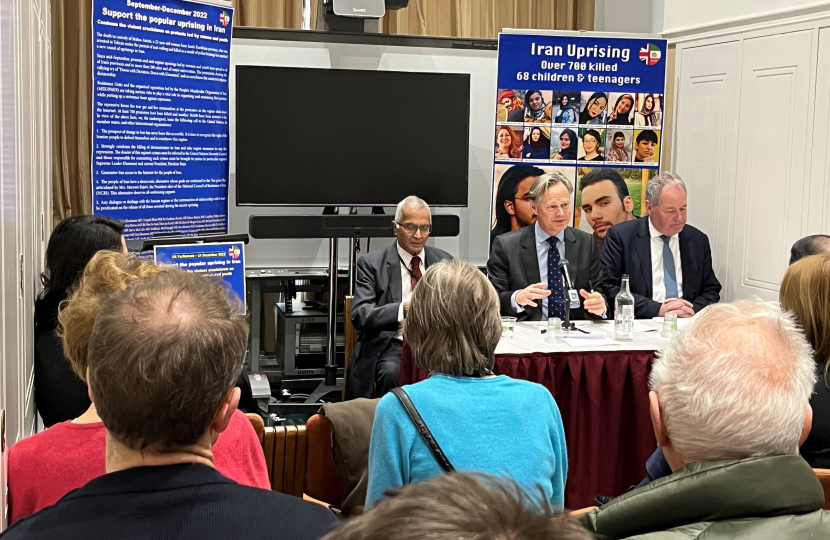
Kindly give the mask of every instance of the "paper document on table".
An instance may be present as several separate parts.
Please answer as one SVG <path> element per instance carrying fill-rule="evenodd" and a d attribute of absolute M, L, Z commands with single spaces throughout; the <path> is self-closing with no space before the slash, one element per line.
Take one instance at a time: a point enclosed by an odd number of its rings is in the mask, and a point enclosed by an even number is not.
<path fill-rule="evenodd" d="M 583 347 L 610 346 L 619 345 L 619 343 L 609 338 L 602 334 L 577 334 L 579 333 L 563 338 L 563 341 L 568 345 L 572 347 Z"/>

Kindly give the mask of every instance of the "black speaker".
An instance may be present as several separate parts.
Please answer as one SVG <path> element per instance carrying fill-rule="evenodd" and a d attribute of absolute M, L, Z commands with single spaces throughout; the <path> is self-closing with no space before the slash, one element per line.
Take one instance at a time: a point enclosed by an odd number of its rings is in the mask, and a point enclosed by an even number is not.
<path fill-rule="evenodd" d="M 347 214 L 345 215 L 255 215 L 249 217 L 249 233 L 251 237 L 260 239 L 335 238 L 361 238 L 394 237 L 392 223 L 394 215 L 363 215 Z M 454 215 L 432 215 L 432 237 L 453 237 L 458 235 L 460 230 L 460 218 Z"/>
<path fill-rule="evenodd" d="M 385 0 L 385 6 L 387 10 L 395 10 L 402 9 L 408 7 L 409 1 L 411 0 Z"/>

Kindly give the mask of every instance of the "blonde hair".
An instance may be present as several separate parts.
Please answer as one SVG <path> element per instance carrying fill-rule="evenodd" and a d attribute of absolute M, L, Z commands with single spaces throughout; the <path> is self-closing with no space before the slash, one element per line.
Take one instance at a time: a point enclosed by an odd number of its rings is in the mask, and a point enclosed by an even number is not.
<path fill-rule="evenodd" d="M 405 320 L 404 335 L 412 350 L 413 357 L 418 367 L 428 371 L 458 376 L 478 371 L 483 375 L 484 370 L 493 368 L 494 352 L 501 336 L 501 325 L 498 297 L 494 288 L 480 270 L 466 262 L 458 260 L 440 262 L 430 266 L 413 291 L 410 308 Z"/>
<path fill-rule="evenodd" d="M 825 364 L 825 379 L 827 367 L 830 363 L 830 253 L 806 256 L 792 264 L 785 273 L 779 293 L 779 299 L 783 309 L 792 312 L 814 350 L 814 360 Z"/>
<path fill-rule="evenodd" d="M 554 172 L 540 176 L 536 179 L 529 190 L 528 195 L 533 201 L 536 204 L 540 204 L 542 199 L 549 189 L 561 183 L 567 188 L 569 194 L 573 193 L 573 185 L 563 174 L 555 170 Z"/>
<path fill-rule="evenodd" d="M 57 335 L 62 339 L 64 353 L 76 375 L 86 382 L 87 362 L 89 343 L 95 321 L 104 303 L 115 293 L 126 289 L 129 284 L 170 270 L 120 252 L 105 250 L 95 254 L 85 268 L 81 278 L 69 297 L 61 303 L 58 318 Z"/>

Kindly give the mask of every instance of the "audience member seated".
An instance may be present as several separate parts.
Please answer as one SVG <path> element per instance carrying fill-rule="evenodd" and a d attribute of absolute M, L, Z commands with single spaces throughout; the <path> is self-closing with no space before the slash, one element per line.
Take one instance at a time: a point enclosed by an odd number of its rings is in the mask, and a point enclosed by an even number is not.
<path fill-rule="evenodd" d="M 9 498 L 11 523 L 55 503 L 67 493 L 105 474 L 105 428 L 93 402 L 86 412 L 74 420 L 63 422 L 13 445 L 9 454 Z M 89 343 L 96 317 L 109 297 L 133 283 L 171 270 L 113 251 L 103 251 L 93 257 L 78 285 L 59 316 L 65 354 L 79 378 L 86 380 Z M 241 411 L 234 411 L 228 426 L 215 443 L 213 453 L 217 470 L 225 476 L 241 484 L 270 490 L 267 471 L 260 443 L 249 421 Z"/>
<path fill-rule="evenodd" d="M 402 344 L 401 329 L 409 307 L 410 297 L 423 272 L 431 265 L 442 260 L 452 259 L 451 255 L 439 249 L 425 245 L 431 231 L 431 212 L 426 202 L 414 196 L 409 196 L 398 204 L 392 225 L 397 241 L 385 250 L 369 253 L 360 258 L 357 263 L 354 299 L 351 315 L 354 326 L 360 333 L 350 370 L 350 388 L 355 397 L 380 397 L 398 385 Z"/>
<path fill-rule="evenodd" d="M 787 283 L 787 294 L 782 283 L 779 300 L 784 309 L 792 311 L 797 321 L 803 329 L 815 352 L 817 379 L 810 405 L 814 412 L 812 429 L 808 438 L 801 447 L 802 456 L 815 468 L 830 468 L 830 392 L 823 376 L 830 357 L 830 281 L 830 274 L 822 273 L 822 264 L 817 259 L 808 266 L 802 266 L 793 273 L 788 272 L 783 280 Z M 821 253 L 830 254 L 830 238 L 822 235 L 804 237 L 792 246 L 790 264 L 794 264 L 806 256 Z M 671 469 L 665 459 L 662 449 L 658 448 L 646 462 L 647 475 L 637 487 L 644 486 L 658 478 L 671 474 Z M 596 500 L 603 503 L 612 498 L 599 495 Z"/>
<path fill-rule="evenodd" d="M 780 288 L 780 302 L 783 309 L 791 311 L 814 350 L 816 383 L 810 401 L 813 412 L 812 428 L 809 435 L 800 448 L 801 456 L 814 468 L 830 469 L 830 374 L 827 369 L 830 364 L 830 252 L 817 255 L 811 255 L 797 261 L 788 268 Z"/>
<path fill-rule="evenodd" d="M 586 540 L 592 537 L 575 521 L 565 515 L 556 515 L 550 506 L 533 499 L 515 482 L 480 474 L 469 475 L 453 473 L 431 479 L 419 484 L 403 486 L 389 492 L 387 497 L 366 513 L 348 521 L 338 529 L 328 534 L 324 540 L 554 540 Z"/>
<path fill-rule="evenodd" d="M 60 339 L 55 333 L 59 306 L 79 279 L 84 268 L 95 253 L 101 250 L 123 250 L 126 254 L 126 246 L 122 235 L 124 224 L 111 218 L 92 215 L 80 215 L 66 218 L 57 225 L 50 237 L 45 256 L 45 269 L 42 278 L 44 289 L 35 302 L 35 331 L 34 389 L 36 407 L 46 427 L 77 417 L 90 407 L 86 384 L 72 372 L 69 362 L 64 356 Z"/>
<path fill-rule="evenodd" d="M 237 538 L 248 540 L 317 539 L 331 530 L 338 521 L 325 507 L 287 495 L 237 484 L 216 471 L 212 445 L 231 422 L 241 393 L 235 386 L 247 345 L 248 327 L 238 297 L 230 301 L 222 284 L 178 269 L 171 269 L 132 283 L 124 290 L 113 294 L 101 305 L 88 344 L 88 378 L 91 395 L 106 430 L 106 473 L 63 497 L 57 504 L 17 522 L 4 533 L 5 538 L 89 540 L 117 538 L 126 539 L 167 538 L 203 540 Z"/>
<path fill-rule="evenodd" d="M 414 291 L 404 331 L 417 366 L 433 373 L 427 380 L 403 387 L 452 467 L 459 472 L 475 471 L 510 476 L 530 492 L 537 493 L 540 488 L 548 504 L 562 509 L 567 469 L 565 436 L 559 410 L 549 391 L 539 384 L 493 375 L 494 351 L 501 336 L 498 296 L 482 272 L 464 261 L 445 261 L 429 268 Z M 388 489 L 423 481 L 442 473 L 442 469 L 395 394 L 387 394 L 378 402 L 370 441 L 367 507 L 380 500 Z"/>
<path fill-rule="evenodd" d="M 815 371 L 811 348 L 792 317 L 771 303 L 745 300 L 711 306 L 700 312 L 694 322 L 669 343 L 655 361 L 651 373 L 650 411 L 657 441 L 674 473 L 627 493 L 579 518 L 586 527 L 603 538 L 752 538 L 827 538 L 830 534 L 830 516 L 821 509 L 824 502 L 823 490 L 813 470 L 796 452 L 810 430 L 812 413 L 809 404 Z"/>
<path fill-rule="evenodd" d="M 789 263 L 791 265 L 804 257 L 821 253 L 826 253 L 830 252 L 830 235 L 818 234 L 805 237 L 795 242 L 791 249 L 791 255 Z"/>

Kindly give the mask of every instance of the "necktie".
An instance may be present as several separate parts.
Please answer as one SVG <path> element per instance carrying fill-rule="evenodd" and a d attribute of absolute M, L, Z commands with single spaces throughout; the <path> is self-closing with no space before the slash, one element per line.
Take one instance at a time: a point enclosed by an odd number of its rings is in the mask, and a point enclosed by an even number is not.
<path fill-rule="evenodd" d="M 674 258 L 670 246 L 670 237 L 663 235 L 660 237 L 663 241 L 663 262 L 664 278 L 666 293 L 666 298 L 679 298 L 676 276 L 676 271 Z"/>
<path fill-rule="evenodd" d="M 411 261 L 412 270 L 411 281 L 411 288 L 413 291 L 422 275 L 420 265 L 420 259 L 418 256 L 414 256 Z"/>
<path fill-rule="evenodd" d="M 564 294 L 563 284 L 559 268 L 560 255 L 557 247 L 558 241 L 558 237 L 550 237 L 546 240 L 549 244 L 548 255 L 548 271 L 547 275 L 548 283 L 548 287 L 551 293 L 547 298 L 548 302 L 548 318 L 558 317 L 563 321 L 565 317 Z"/>

